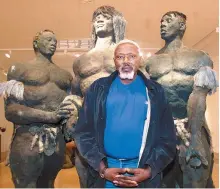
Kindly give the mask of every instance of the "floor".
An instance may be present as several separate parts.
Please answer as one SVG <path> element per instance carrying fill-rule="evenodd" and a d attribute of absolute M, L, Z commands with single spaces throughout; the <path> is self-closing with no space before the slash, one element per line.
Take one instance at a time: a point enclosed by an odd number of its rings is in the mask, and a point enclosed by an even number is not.
<path fill-rule="evenodd" d="M 58 188 L 79 188 L 79 182 L 75 167 L 70 169 L 62 169 L 58 175 L 58 176 L 55 182 L 55 187 Z M 10 169 L 4 165 L 3 161 L 1 164 L 0 162 L 0 188 L 14 188 L 14 186 L 11 180 L 11 176 Z M 213 176 L 214 183 L 216 188 L 219 188 L 219 162 L 217 158 L 214 165 Z"/>

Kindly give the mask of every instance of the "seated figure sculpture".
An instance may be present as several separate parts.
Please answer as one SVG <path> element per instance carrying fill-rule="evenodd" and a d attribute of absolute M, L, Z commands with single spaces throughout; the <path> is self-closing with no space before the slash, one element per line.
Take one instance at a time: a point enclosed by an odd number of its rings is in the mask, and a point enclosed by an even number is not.
<path fill-rule="evenodd" d="M 213 63 L 210 57 L 203 51 L 191 49 L 183 45 L 182 39 L 186 28 L 186 17 L 183 13 L 176 11 L 170 11 L 163 15 L 161 22 L 161 38 L 166 41 L 164 47 L 158 51 L 155 55 L 149 58 L 145 61 L 146 69 L 152 79 L 158 82 L 164 87 L 166 95 L 171 106 L 174 120 L 178 130 L 178 125 L 187 125 L 188 121 L 187 108 L 189 97 L 193 90 L 194 76 L 197 73 L 201 67 L 207 66 L 213 69 Z M 183 174 L 180 168 L 181 168 L 178 156 L 180 150 L 177 151 L 177 156 L 174 162 L 168 166 L 164 174 L 163 184 L 162 187 L 167 187 L 171 188 L 178 187 L 189 187 L 188 182 L 184 179 L 183 181 Z M 207 186 L 212 187 L 213 184 L 211 178 L 202 177 L 203 188 Z M 191 146 L 190 142 L 188 141 L 189 135 L 179 136 L 179 141 L 183 141 L 186 146 Z M 206 171 L 208 175 L 211 175 L 210 170 L 211 172 L 213 164 L 209 163 L 204 171 Z M 207 144 L 211 144 L 210 137 L 204 135 L 204 140 L 206 140 Z M 194 173 L 183 172 L 193 179 L 195 177 L 188 174 L 197 174 L 195 169 Z M 210 146 L 206 146 L 205 150 L 209 152 Z M 194 135 L 190 135 L 193 141 Z M 188 176 L 184 175 L 185 179 Z"/>
<path fill-rule="evenodd" d="M 53 188 L 55 179 L 63 165 L 65 149 L 64 133 L 68 134 L 66 124 L 72 125 L 68 122 L 68 118 L 77 113 L 77 107 L 72 103 L 74 95 L 70 95 L 72 78 L 71 74 L 55 65 L 51 58 L 55 52 L 57 41 L 54 33 L 50 30 L 44 30 L 36 34 L 33 41 L 33 47 L 36 55 L 35 59 L 26 64 L 22 63 L 13 64 L 9 69 L 7 76 L 8 82 L 4 84 L 0 91 L 4 93 L 5 101 L 5 115 L 7 120 L 13 123 L 14 127 L 14 131 L 10 148 L 9 161 L 12 177 L 15 187 L 30 188 Z"/>

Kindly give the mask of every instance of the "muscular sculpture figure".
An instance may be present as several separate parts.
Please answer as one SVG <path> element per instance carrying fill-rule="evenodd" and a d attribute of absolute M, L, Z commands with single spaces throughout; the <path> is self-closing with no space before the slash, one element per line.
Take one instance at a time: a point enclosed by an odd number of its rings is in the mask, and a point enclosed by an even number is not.
<path fill-rule="evenodd" d="M 79 57 L 73 64 L 73 71 L 76 77 L 76 81 L 73 82 L 75 90 L 78 95 L 84 96 L 85 92 L 94 81 L 102 77 L 109 76 L 115 69 L 113 58 L 114 54 L 113 55 L 115 44 L 124 39 L 124 37 L 126 22 L 124 18 L 121 13 L 117 11 L 114 7 L 108 6 L 102 6 L 97 9 L 93 14 L 92 23 L 93 21 L 92 38 L 93 48 L 88 52 Z M 87 177 L 86 173 L 87 169 L 87 165 L 79 155 L 78 151 L 76 151 L 75 164 L 79 177 L 81 187 L 87 187 Z"/>
<path fill-rule="evenodd" d="M 172 112 L 175 123 L 178 125 L 182 123 L 187 124 L 187 105 L 189 97 L 193 90 L 193 77 L 198 71 L 201 67 L 206 66 L 213 67 L 213 63 L 209 56 L 205 52 L 192 49 L 188 48 L 183 45 L 182 38 L 184 34 L 186 27 L 186 16 L 182 13 L 176 11 L 172 11 L 166 13 L 161 20 L 161 37 L 165 42 L 165 46 L 156 53 L 156 55 L 151 57 L 145 62 L 146 66 L 146 70 L 149 74 L 151 78 L 162 84 L 165 90 L 168 99 L 172 109 Z M 182 176 L 181 175 L 182 173 L 178 171 L 179 166 L 178 164 L 178 160 L 176 157 L 176 162 L 169 169 L 168 173 L 165 173 L 164 182 L 165 187 L 174 187 L 177 185 L 173 181 L 177 182 L 179 186 L 182 186 L 181 181 Z M 184 144 L 187 146 L 190 144 L 186 137 L 179 139 L 184 140 Z M 210 144 L 210 137 L 205 137 L 205 140 Z M 210 168 L 205 170 L 209 172 Z M 211 167 L 211 164 L 207 165 Z M 188 174 L 186 171 L 184 174 Z M 178 174 L 180 177 L 176 177 Z M 185 184 L 183 182 L 183 187 Z M 194 137 L 192 134 L 192 138 Z"/>
<path fill-rule="evenodd" d="M 72 78 L 71 74 L 60 68 L 53 63 L 52 57 L 56 49 L 57 40 L 53 32 L 49 30 L 45 30 L 36 34 L 33 41 L 33 45 L 36 55 L 35 59 L 26 64 L 18 63 L 11 66 L 8 72 L 8 84 L 5 91 L 6 98 L 5 103 L 5 115 L 7 120 L 11 121 L 14 125 L 14 131 L 9 159 L 12 176 L 15 187 L 27 187 L 48 188 L 54 187 L 54 181 L 63 164 L 65 148 L 65 144 L 63 132 L 64 126 L 62 126 L 66 119 L 72 115 L 72 104 L 67 102 L 72 98 L 68 94 L 71 89 L 71 84 Z"/>
<path fill-rule="evenodd" d="M 78 90 L 82 96 L 88 88 L 93 82 L 99 78 L 107 76 L 111 74 L 115 70 L 114 66 L 113 57 L 113 53 L 116 42 L 117 43 L 124 38 L 124 34 L 125 30 L 126 22 L 121 13 L 116 10 L 112 7 L 108 6 L 102 6 L 97 9 L 93 14 L 92 22 L 93 22 L 92 36 L 92 40 L 93 48 L 89 52 L 82 55 L 74 62 L 73 66 L 73 70 L 77 78 L 77 82 L 74 82 L 75 86 Z"/>

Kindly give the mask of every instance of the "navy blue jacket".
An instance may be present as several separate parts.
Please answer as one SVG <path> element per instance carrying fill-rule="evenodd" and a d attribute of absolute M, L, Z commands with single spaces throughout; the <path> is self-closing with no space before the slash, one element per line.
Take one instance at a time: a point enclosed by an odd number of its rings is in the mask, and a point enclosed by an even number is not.
<path fill-rule="evenodd" d="M 75 128 L 75 132 L 74 136 L 75 142 L 80 153 L 88 164 L 88 187 L 93 187 L 104 188 L 105 184 L 105 180 L 100 177 L 98 172 L 100 163 L 103 159 L 106 163 L 106 157 L 104 149 L 104 132 L 106 124 L 106 103 L 108 92 L 113 81 L 119 73 L 116 71 L 108 77 L 101 78 L 94 82 L 87 91 L 84 99 L 83 106 L 79 114 L 79 118 Z M 162 176 L 162 171 L 174 158 L 176 150 L 176 134 L 171 111 L 168 103 L 165 97 L 164 91 L 160 84 L 146 78 L 142 72 L 138 71 L 138 75 L 140 75 L 147 87 L 151 105 L 151 110 L 149 127 L 145 146 L 141 158 L 140 156 L 139 168 L 143 168 L 147 165 L 151 166 L 152 173 L 152 177 L 141 183 L 139 183 L 139 187 L 146 188 L 151 188 L 160 187 Z"/>

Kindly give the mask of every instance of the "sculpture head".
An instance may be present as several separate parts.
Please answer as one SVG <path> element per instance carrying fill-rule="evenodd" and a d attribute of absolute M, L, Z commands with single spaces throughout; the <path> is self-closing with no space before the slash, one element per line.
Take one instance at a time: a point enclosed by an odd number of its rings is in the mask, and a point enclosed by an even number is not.
<path fill-rule="evenodd" d="M 114 7 L 108 6 L 102 6 L 95 10 L 95 11 L 93 14 L 92 23 L 93 21 L 92 34 L 92 46 L 95 47 L 97 36 L 102 37 L 109 36 L 109 35 L 113 36 L 113 43 L 117 43 L 122 40 L 124 39 L 125 29 L 126 25 L 126 21 L 121 13 L 117 11 Z"/>
<path fill-rule="evenodd" d="M 171 11 L 164 14 L 161 20 L 161 24 L 160 28 L 161 38 L 165 40 L 166 41 L 171 41 L 177 37 L 178 36 L 179 36 L 181 40 L 185 32 L 186 28 L 186 23 L 187 17 L 183 13 L 176 11 Z"/>
<path fill-rule="evenodd" d="M 122 40 L 122 41 L 118 43 L 115 49 L 114 56 L 114 60 L 116 69 L 119 73 L 119 77 L 122 79 L 124 79 L 133 80 L 135 75 L 137 74 L 137 70 L 140 68 L 141 62 L 141 54 L 139 45 L 133 41 L 129 40 Z"/>
<path fill-rule="evenodd" d="M 35 53 L 40 53 L 46 56 L 53 56 L 56 50 L 57 40 L 53 31 L 49 30 L 44 30 L 39 32 L 35 35 L 35 36 L 33 40 L 33 46 Z"/>

